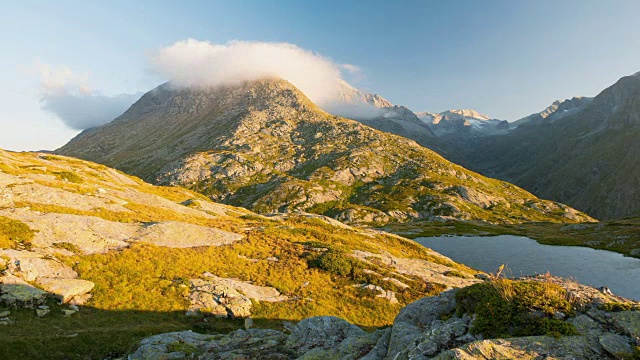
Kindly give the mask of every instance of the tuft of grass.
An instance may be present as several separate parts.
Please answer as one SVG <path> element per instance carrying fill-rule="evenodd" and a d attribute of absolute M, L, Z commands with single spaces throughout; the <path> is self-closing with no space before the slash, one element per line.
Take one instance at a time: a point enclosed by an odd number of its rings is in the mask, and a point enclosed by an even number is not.
<path fill-rule="evenodd" d="M 60 171 L 58 172 L 54 172 L 57 178 L 61 180 L 61 181 L 72 182 L 70 183 L 80 184 L 84 183 L 84 181 L 82 177 L 75 173 L 71 171 Z"/>
<path fill-rule="evenodd" d="M 616 312 L 634 310 L 640 310 L 640 305 L 638 305 L 633 303 L 615 302 L 607 302 L 598 307 L 602 310 L 609 312 Z"/>
<path fill-rule="evenodd" d="M 470 277 L 461 272 L 456 270 L 451 270 L 450 271 L 446 271 L 443 275 L 450 277 L 467 278 L 469 278 Z"/>
<path fill-rule="evenodd" d="M 168 352 L 180 352 L 188 356 L 195 357 L 203 354 L 204 351 L 192 345 L 184 343 L 178 342 L 174 342 L 167 345 Z"/>
<path fill-rule="evenodd" d="M 560 312 L 568 316 L 572 316 L 574 312 L 563 288 L 558 285 L 544 282 L 524 281 L 519 281 L 504 279 L 497 279 L 490 282 L 476 284 L 460 290 L 456 295 L 457 307 L 456 312 L 460 315 L 465 313 L 478 315 L 470 332 L 480 334 L 487 338 L 493 338 L 517 336 L 548 335 L 577 335 L 577 331 L 573 325 L 562 320 L 554 318 L 555 313 Z"/>
<path fill-rule="evenodd" d="M 81 254 L 82 252 L 76 245 L 68 242 L 57 242 L 52 244 L 52 246 L 58 248 L 62 249 L 67 250 L 75 254 Z"/>
<path fill-rule="evenodd" d="M 35 232 L 27 225 L 20 221 L 1 216 L 0 217 L 0 248 L 25 249 L 30 249 L 32 246 L 32 242 Z"/>

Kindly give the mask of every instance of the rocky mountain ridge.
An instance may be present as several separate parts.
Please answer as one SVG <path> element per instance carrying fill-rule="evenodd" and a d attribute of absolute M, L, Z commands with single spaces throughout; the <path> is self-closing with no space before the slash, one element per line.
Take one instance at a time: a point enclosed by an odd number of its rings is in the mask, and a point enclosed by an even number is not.
<path fill-rule="evenodd" d="M 599 219 L 623 218 L 640 214 L 640 205 L 638 194 L 640 187 L 640 162 L 637 137 L 640 133 L 640 108 L 637 103 L 640 96 L 640 76 L 626 76 L 593 98 L 577 98 L 553 105 L 554 112 L 544 111 L 521 120 L 520 126 L 503 136 L 493 136 L 468 144 L 458 144 L 457 148 L 464 156 L 466 166 L 484 174 L 512 182 L 540 196 L 569 204 Z"/>
<path fill-rule="evenodd" d="M 564 117 L 575 113 L 581 110 L 594 99 L 590 97 L 577 96 L 570 99 L 560 100 L 556 100 L 548 107 L 542 111 L 514 121 L 512 125 L 515 127 L 531 122 L 536 123 L 544 121 L 551 122 L 556 121 Z"/>
<path fill-rule="evenodd" d="M 105 126 L 85 131 L 57 152 L 103 163 L 159 184 L 183 185 L 219 201 L 265 213 L 302 210 L 327 215 L 346 222 L 382 223 L 415 219 L 478 219 L 495 222 L 550 221 L 589 221 L 593 220 L 563 205 L 538 199 L 512 185 L 483 177 L 447 161 L 432 151 L 404 138 L 375 130 L 351 120 L 333 116 L 321 110 L 288 82 L 277 79 L 266 79 L 237 86 L 201 89 L 176 89 L 166 84 L 146 94 L 123 115 Z M 393 107 L 395 111 L 411 117 L 417 127 L 416 117 L 405 108 Z"/>
<path fill-rule="evenodd" d="M 465 139 L 483 136 L 494 135 L 507 132 L 512 126 L 505 120 L 491 119 L 489 116 L 481 114 L 474 110 L 465 109 L 459 110 L 448 110 L 438 114 L 434 114 L 426 112 L 417 113 L 418 117 L 430 127 L 437 136 L 449 142 L 453 139 Z"/>

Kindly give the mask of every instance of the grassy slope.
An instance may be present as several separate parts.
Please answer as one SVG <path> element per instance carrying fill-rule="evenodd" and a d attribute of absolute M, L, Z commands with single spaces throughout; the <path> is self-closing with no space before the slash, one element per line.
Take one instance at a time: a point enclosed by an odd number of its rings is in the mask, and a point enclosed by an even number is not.
<path fill-rule="evenodd" d="M 0 333 L 0 358 L 100 358 L 108 354 L 116 355 L 125 353 L 142 338 L 151 334 L 188 329 L 203 331 L 227 331 L 242 325 L 242 321 L 213 319 L 206 321 L 182 316 L 188 305 L 184 298 L 188 279 L 198 277 L 205 271 L 221 276 L 253 281 L 257 285 L 272 286 L 297 300 L 277 304 L 263 303 L 254 305 L 253 316 L 258 326 L 279 327 L 282 320 L 296 320 L 315 315 L 336 315 L 364 327 L 376 327 L 390 324 L 397 313 L 404 305 L 418 298 L 441 291 L 445 287 L 439 284 L 429 284 L 414 276 L 400 275 L 379 264 L 367 263 L 350 258 L 347 254 L 355 249 L 377 253 L 385 252 L 398 257 L 422 259 L 449 266 L 468 275 L 474 271 L 439 256 L 412 242 L 394 236 L 365 234 L 361 230 L 337 228 L 319 219 L 294 216 L 290 219 L 276 221 L 255 215 L 245 210 L 221 205 L 227 212 L 227 216 L 189 216 L 165 207 L 128 201 L 125 213 L 98 208 L 84 210 L 52 204 L 38 198 L 33 198 L 28 202 L 18 202 L 12 205 L 25 211 L 93 216 L 115 222 L 134 223 L 170 220 L 217 228 L 244 234 L 245 239 L 228 246 L 175 249 L 137 243 L 123 249 L 102 254 L 55 254 L 55 249 L 33 248 L 38 251 L 52 251 L 57 257 L 74 268 L 82 279 L 94 281 L 93 299 L 80 313 L 68 318 L 63 318 L 58 307 L 52 304 L 52 313 L 38 320 L 33 310 L 13 310 L 10 316 L 16 323 Z M 192 207 L 210 203 L 199 194 L 180 188 L 155 187 L 100 165 L 64 157 L 27 153 L 19 154 L 0 151 L 0 171 L 20 181 L 34 181 L 49 187 L 87 196 L 102 188 L 110 194 L 123 190 L 148 194 L 177 203 L 195 199 Z M 393 305 L 353 286 L 365 282 L 383 285 L 386 289 L 395 290 L 400 303 Z M 322 254 L 310 248 L 325 248 L 349 264 L 349 272 L 339 271 L 318 261 Z M 412 286 L 407 290 L 397 289 L 390 283 L 381 279 L 385 276 L 394 277 Z M 1 235 L 3 247 L 27 249 L 21 241 L 8 241 L 9 235 Z M 29 228 L 13 223 L 12 227 L 30 234 Z M 58 244 L 63 248 L 78 251 L 72 244 Z M 117 178 L 125 179 L 130 185 L 123 186 Z M 265 260 L 275 256 L 280 260 L 275 262 Z M 379 275 L 372 275 L 364 269 L 377 271 Z"/>

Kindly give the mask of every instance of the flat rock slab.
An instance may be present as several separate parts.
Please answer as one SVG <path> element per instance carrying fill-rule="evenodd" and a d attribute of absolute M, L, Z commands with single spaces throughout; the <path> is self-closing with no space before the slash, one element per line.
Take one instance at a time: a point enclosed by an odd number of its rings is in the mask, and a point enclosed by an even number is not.
<path fill-rule="evenodd" d="M 4 256 L 10 258 L 9 263 L 12 267 L 12 271 L 21 275 L 24 280 L 29 281 L 33 281 L 40 277 L 63 278 L 68 278 L 72 279 L 77 277 L 77 273 L 71 268 L 54 259 L 46 258 L 41 254 L 35 252 L 5 249 L 0 249 L 0 256 Z M 15 264 L 19 261 L 19 267 Z"/>
<path fill-rule="evenodd" d="M 36 283 L 44 288 L 47 291 L 61 298 L 63 303 L 67 303 L 76 296 L 81 296 L 92 290 L 95 285 L 94 283 L 86 280 L 76 279 L 41 278 L 39 278 Z"/>
<path fill-rule="evenodd" d="M 213 228 L 179 222 L 163 222 L 161 223 L 154 223 L 146 226 L 140 230 L 136 240 L 160 246 L 175 248 L 186 248 L 204 246 L 218 246 L 230 244 L 243 238 L 242 235 Z"/>
<path fill-rule="evenodd" d="M 29 225 L 32 229 L 37 230 L 33 241 L 36 246 L 46 248 L 58 242 L 65 242 L 73 244 L 85 254 L 102 253 L 127 246 L 129 239 L 135 236 L 140 227 L 140 224 L 115 222 L 92 216 L 85 216 L 56 213 L 40 213 L 21 208 L 13 210 L 0 210 L 0 215 L 22 221 Z"/>
<path fill-rule="evenodd" d="M 0 302 L 4 302 L 8 307 L 23 307 L 34 308 L 41 304 L 45 301 L 48 294 L 44 291 L 37 288 L 31 285 L 22 279 L 12 275 L 7 275 L 9 276 L 0 277 Z"/>
<path fill-rule="evenodd" d="M 602 347 L 609 353 L 614 356 L 618 356 L 626 354 L 631 358 L 633 354 L 633 350 L 628 337 L 616 334 L 604 334 L 599 337 L 599 342 Z"/>

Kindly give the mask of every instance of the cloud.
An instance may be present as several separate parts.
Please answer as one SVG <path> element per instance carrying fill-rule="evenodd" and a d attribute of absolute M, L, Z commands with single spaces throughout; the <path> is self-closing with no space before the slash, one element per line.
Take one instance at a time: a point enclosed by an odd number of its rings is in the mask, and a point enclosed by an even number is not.
<path fill-rule="evenodd" d="M 308 96 L 312 101 L 332 114 L 353 118 L 368 118 L 380 111 L 359 97 L 348 96 L 354 89 L 342 82 L 342 74 L 358 77 L 363 76 L 360 67 L 352 64 L 339 64 L 324 56 L 288 43 L 233 41 L 223 44 L 187 39 L 166 47 L 147 52 L 150 69 L 173 84 L 186 87 L 228 85 L 269 77 L 279 77 L 287 80 Z M 40 82 L 41 107 L 60 119 L 70 128 L 80 130 L 104 125 L 120 115 L 142 95 L 136 94 L 105 95 L 89 86 L 89 74 L 76 72 L 66 67 L 54 67 L 37 61 L 35 66 Z"/>
<path fill-rule="evenodd" d="M 280 77 L 290 82 L 317 104 L 335 115 L 354 117 L 361 115 L 369 117 L 378 110 L 366 102 L 362 103 L 355 99 L 345 100 L 345 89 L 342 79 L 343 71 L 351 75 L 360 75 L 361 68 L 352 64 L 339 64 L 324 56 L 289 43 L 233 41 L 223 44 L 218 44 L 190 39 L 177 42 L 170 46 L 149 52 L 149 59 L 151 70 L 178 86 L 206 86 L 229 85 L 269 77 Z"/>
<path fill-rule="evenodd" d="M 212 86 L 233 84 L 268 77 L 280 77 L 289 81 L 307 95 L 312 101 L 321 102 L 333 98 L 338 90 L 340 77 L 340 66 L 327 58 L 289 43 L 275 43 L 234 41 L 224 44 L 214 44 L 209 42 L 189 39 L 149 53 L 152 70 L 171 80 L 175 84 L 182 86 Z"/>
<path fill-rule="evenodd" d="M 53 67 L 47 64 L 36 63 L 36 67 L 40 80 L 40 87 L 41 105 L 43 109 L 60 119 L 69 127 L 76 130 L 82 130 L 103 125 L 111 121 L 120 115 L 142 95 L 140 94 L 122 94 L 111 96 L 92 90 L 88 84 L 89 74 L 77 74 L 67 67 Z"/>
<path fill-rule="evenodd" d="M 345 70 L 351 74 L 358 74 L 361 72 L 361 68 L 359 66 L 351 64 L 348 64 L 344 63 L 346 64 L 341 64 L 341 68 Z"/>
<path fill-rule="evenodd" d="M 63 93 L 47 94 L 42 97 L 43 109 L 53 114 L 64 122 L 69 127 L 76 130 L 82 130 L 100 126 L 110 122 L 119 116 L 135 102 L 140 96 L 140 94 L 123 94 L 112 96 L 108 96 L 94 93 L 90 94 L 72 94 L 64 92 Z"/>

